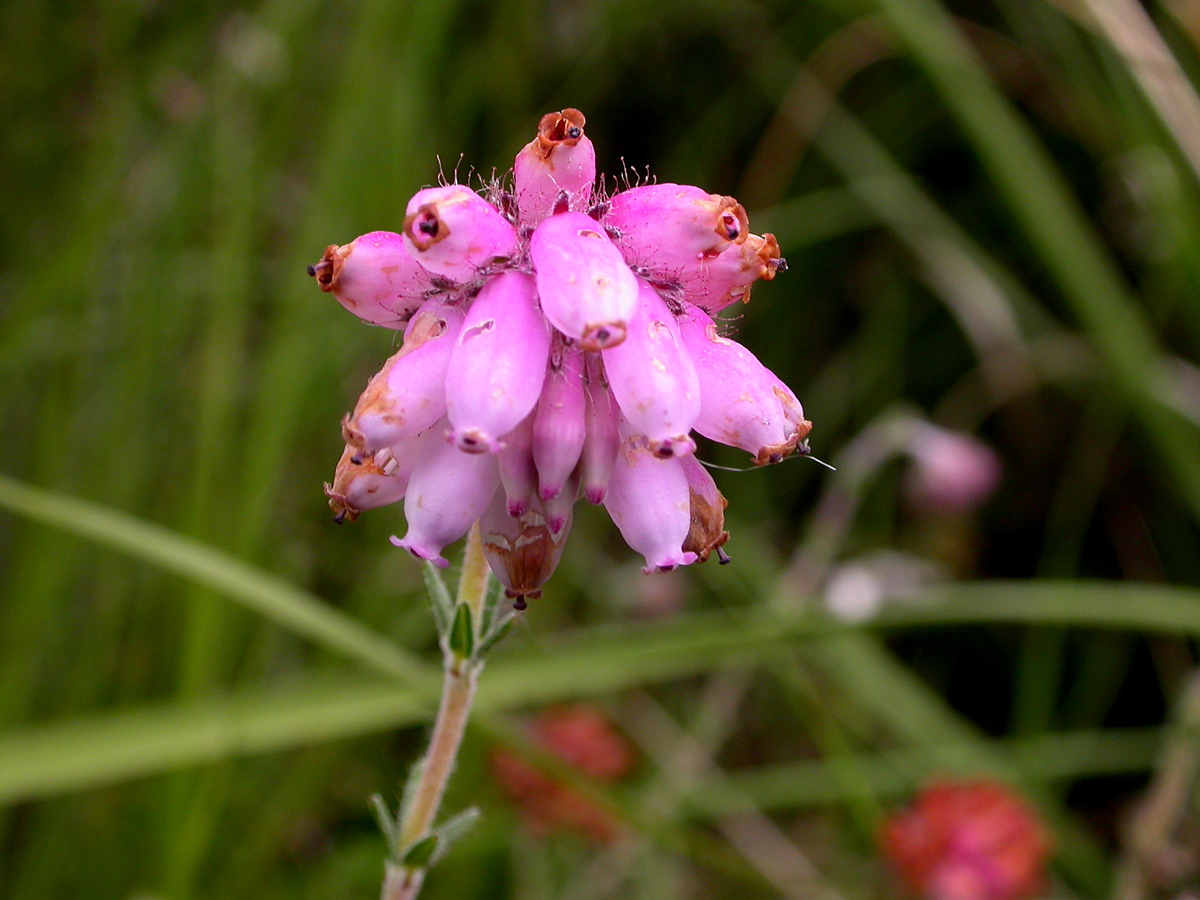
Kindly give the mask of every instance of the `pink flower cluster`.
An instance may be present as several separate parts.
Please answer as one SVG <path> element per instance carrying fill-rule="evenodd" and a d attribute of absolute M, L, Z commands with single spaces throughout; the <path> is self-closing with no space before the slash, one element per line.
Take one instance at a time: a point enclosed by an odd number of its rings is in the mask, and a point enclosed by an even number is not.
<path fill-rule="evenodd" d="M 695 456 L 692 432 L 743 449 L 761 466 L 800 450 L 811 427 L 794 393 L 742 346 L 722 335 L 713 316 L 735 301 L 748 301 L 752 284 L 785 269 L 775 236 L 750 234 L 745 209 L 732 198 L 677 184 L 642 184 L 608 196 L 596 180 L 595 154 L 579 110 L 569 109 L 542 117 L 537 136 L 516 156 L 511 189 L 497 181 L 480 194 L 458 183 L 421 190 L 408 202 L 402 233 L 371 232 L 344 246 L 330 246 L 309 273 L 345 307 L 369 323 L 403 331 L 403 344 L 370 382 L 342 426 L 346 447 L 328 496 L 339 521 L 402 499 L 409 531 L 394 544 L 444 567 L 442 551 L 479 521 L 489 563 L 519 607 L 539 590 L 557 564 L 579 494 L 605 507 L 631 547 L 645 556 L 647 573 L 704 560 L 725 541 L 723 496 Z"/>

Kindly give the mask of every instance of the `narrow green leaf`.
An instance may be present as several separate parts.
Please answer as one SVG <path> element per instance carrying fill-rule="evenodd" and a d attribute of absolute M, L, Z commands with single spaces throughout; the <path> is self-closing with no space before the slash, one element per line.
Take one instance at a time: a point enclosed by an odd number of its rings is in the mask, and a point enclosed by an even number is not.
<path fill-rule="evenodd" d="M 424 562 L 422 566 L 423 577 L 433 613 L 438 634 L 444 641 L 447 637 L 452 623 L 454 611 L 454 601 L 439 570 L 432 563 Z"/>
<path fill-rule="evenodd" d="M 406 851 L 403 857 L 402 864 L 411 869 L 425 868 L 429 865 L 438 849 L 440 841 L 437 834 L 431 834 L 418 842 Z"/>
<path fill-rule="evenodd" d="M 515 617 L 510 613 L 501 618 L 494 620 L 491 627 L 481 640 L 476 650 L 476 659 L 483 659 L 511 630 L 515 622 Z"/>
<path fill-rule="evenodd" d="M 396 821 L 393 817 L 386 802 L 380 794 L 376 793 L 369 798 L 370 805 L 379 827 L 386 839 L 389 850 L 389 854 L 394 852 L 396 836 Z"/>
<path fill-rule="evenodd" d="M 471 610 L 464 602 L 458 605 L 451 628 L 449 643 L 451 651 L 461 660 L 470 659 L 474 648 L 474 633 Z"/>
<path fill-rule="evenodd" d="M 426 757 L 422 756 L 415 761 L 411 767 L 403 785 L 396 821 L 403 822 L 407 819 L 409 811 L 424 773 L 426 762 Z"/>
<path fill-rule="evenodd" d="M 482 815 L 478 807 L 469 807 L 446 821 L 440 826 L 435 829 L 434 834 L 439 840 L 435 851 L 429 861 L 429 865 L 436 864 L 447 853 L 451 846 L 461 838 L 471 829 Z"/>

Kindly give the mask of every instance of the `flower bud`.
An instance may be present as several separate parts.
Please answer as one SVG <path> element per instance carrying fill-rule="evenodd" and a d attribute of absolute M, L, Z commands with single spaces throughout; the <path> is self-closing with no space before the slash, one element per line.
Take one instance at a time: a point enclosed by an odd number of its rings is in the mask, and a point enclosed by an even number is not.
<path fill-rule="evenodd" d="M 517 154 L 514 163 L 515 190 L 519 221 L 524 226 L 535 226 L 554 211 L 561 191 L 567 193 L 569 209 L 580 211 L 588 206 L 596 173 L 595 153 L 592 143 L 583 133 L 585 118 L 577 109 L 567 109 L 546 115 L 540 120 L 537 137 Z"/>
<path fill-rule="evenodd" d="M 442 569 L 449 563 L 441 554 L 444 547 L 464 536 L 487 508 L 499 486 L 499 475 L 495 455 L 462 453 L 441 436 L 448 424 L 444 418 L 421 445 L 410 476 L 404 508 L 408 529 L 404 539 L 392 538 L 393 545 L 406 549 L 416 557 L 430 561 Z"/>
<path fill-rule="evenodd" d="M 506 596 L 515 600 L 517 608 L 524 608 L 524 600 L 540 598 L 542 585 L 549 579 L 560 560 L 570 522 L 569 518 L 556 536 L 547 526 L 545 515 L 537 501 L 519 517 L 510 516 L 502 490 L 498 491 L 480 520 L 480 530 L 484 551 L 490 567 L 505 588 Z"/>
<path fill-rule="evenodd" d="M 597 221 L 579 212 L 563 212 L 544 219 L 535 229 L 530 242 L 530 255 L 536 271 L 538 292 L 543 313 L 553 326 L 567 336 L 576 339 L 584 350 L 593 351 L 614 347 L 624 340 L 629 321 L 637 308 L 637 280 Z"/>
<path fill-rule="evenodd" d="M 395 448 L 384 448 L 364 458 L 358 449 L 348 443 L 338 463 L 333 484 L 324 484 L 324 490 L 337 523 L 356 520 L 361 512 L 391 504 L 403 499 L 419 445 L 426 435 L 420 435 L 409 439 Z"/>
<path fill-rule="evenodd" d="M 615 232 L 617 245 L 629 265 L 647 269 L 653 278 L 675 280 L 734 245 L 745 242 L 749 233 L 748 218 L 744 208 L 732 197 L 710 194 L 694 186 L 666 183 L 645 185 L 621 192 L 610 198 L 604 225 Z"/>
<path fill-rule="evenodd" d="M 535 415 L 533 441 L 533 457 L 537 468 L 540 495 L 544 500 L 557 496 L 579 461 L 586 436 L 586 418 L 582 354 L 577 349 L 559 344 L 552 353 L 552 357 Z"/>
<path fill-rule="evenodd" d="M 682 342 L 678 323 L 662 298 L 646 281 L 639 280 L 638 307 L 631 320 L 626 339 L 621 345 L 605 349 L 602 355 L 612 394 L 633 431 L 647 436 L 650 451 L 663 458 L 690 454 L 696 447 L 689 434 L 700 412 L 702 394 L 696 368 Z"/>
<path fill-rule="evenodd" d="M 550 331 L 537 306 L 532 277 L 510 270 L 490 279 L 470 306 L 451 355 L 445 383 L 448 416 L 453 427 L 453 441 L 464 453 L 497 452 L 500 438 L 515 428 L 535 408 L 544 383 L 550 344 Z"/>
<path fill-rule="evenodd" d="M 402 236 L 391 232 L 377 231 L 363 235 L 346 245 L 330 245 L 319 263 L 309 267 L 309 273 L 315 277 L 321 290 L 332 293 L 345 308 L 370 324 L 399 330 L 425 300 L 432 287 L 432 276 L 407 252 Z"/>
<path fill-rule="evenodd" d="M 914 463 L 906 479 L 906 493 L 912 503 L 936 512 L 967 512 L 981 504 L 995 489 L 1001 478 L 1001 464 L 994 450 L 973 436 L 922 423 L 915 431 L 907 449 Z"/>
<path fill-rule="evenodd" d="M 687 479 L 690 499 L 690 528 L 682 547 L 684 551 L 695 552 L 699 562 L 706 562 L 715 549 L 723 563 L 730 559 L 719 549 L 729 540 L 729 533 L 724 530 L 724 511 L 728 505 L 708 470 L 692 455 L 679 460 Z"/>
<path fill-rule="evenodd" d="M 477 277 L 480 271 L 497 259 L 510 257 L 516 248 L 516 233 L 506 218 L 484 199 L 464 185 L 449 185 L 421 190 L 408 203 L 403 229 L 406 247 L 412 256 L 427 270 L 457 282 L 467 282 Z"/>
<path fill-rule="evenodd" d="M 401 442 L 427 429 L 446 414 L 446 377 L 452 350 L 463 321 L 463 312 L 438 297 L 426 302 L 408 324 L 403 346 L 371 380 L 357 402 L 354 412 L 342 425 L 345 441 L 369 454 Z"/>
<path fill-rule="evenodd" d="M 701 307 L 711 313 L 715 313 L 739 300 L 749 302 L 752 285 L 759 279 L 772 280 L 778 272 L 786 270 L 786 261 L 781 257 L 778 243 L 773 234 L 759 235 L 751 234 L 743 243 L 731 245 L 714 257 L 701 259 L 698 265 L 680 271 L 676 278 L 684 302 Z"/>
<path fill-rule="evenodd" d="M 682 550 L 690 529 L 690 494 L 688 480 L 678 459 L 659 459 L 635 439 L 622 442 L 604 501 L 605 508 L 630 547 L 645 557 L 644 573 L 666 571 L 697 561 L 696 552 Z"/>
<path fill-rule="evenodd" d="M 520 516 L 531 507 L 532 502 L 537 493 L 538 477 L 533 454 L 534 430 L 532 413 L 504 438 L 503 445 L 497 454 L 501 481 L 506 498 L 508 515 L 515 517 Z"/>
<path fill-rule="evenodd" d="M 621 442 L 618 426 L 619 410 L 604 378 L 602 365 L 596 357 L 589 357 L 587 361 L 589 377 L 585 393 L 585 440 L 579 465 L 584 494 L 592 504 L 599 504 L 604 501 Z"/>
<path fill-rule="evenodd" d="M 752 454 L 756 465 L 777 462 L 794 452 L 811 430 L 811 424 L 805 419 L 801 405 L 789 388 L 756 359 L 751 352 L 736 342 L 718 335 L 715 322 L 701 309 L 692 306 L 679 319 L 680 334 L 699 373 L 702 385 L 700 410 L 694 426 L 699 433 L 716 441 L 741 448 Z"/>

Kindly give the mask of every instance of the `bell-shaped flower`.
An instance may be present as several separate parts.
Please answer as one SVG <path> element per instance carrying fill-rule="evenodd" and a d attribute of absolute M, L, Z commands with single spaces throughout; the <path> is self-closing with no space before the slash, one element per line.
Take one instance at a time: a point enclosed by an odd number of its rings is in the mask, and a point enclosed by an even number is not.
<path fill-rule="evenodd" d="M 332 292 L 341 305 L 367 323 L 395 329 L 400 329 L 427 298 L 432 288 L 433 276 L 410 256 L 400 235 L 392 232 L 377 231 L 363 235 L 346 245 L 329 245 L 319 263 L 309 267 L 309 274 L 315 277 L 322 291 Z"/>
<path fill-rule="evenodd" d="M 679 460 L 688 482 L 690 501 L 690 528 L 682 550 L 695 552 L 699 562 L 705 562 L 715 549 L 722 563 L 730 560 L 720 548 L 729 540 L 729 533 L 724 530 L 724 511 L 728 505 L 708 470 L 692 455 Z"/>
<path fill-rule="evenodd" d="M 384 448 L 369 456 L 365 456 L 354 446 L 347 444 L 337 466 L 332 484 L 326 483 L 324 489 L 336 522 L 355 521 L 362 512 L 394 503 L 403 499 L 419 445 L 426 435 L 418 435 L 393 448 Z"/>
<path fill-rule="evenodd" d="M 499 475 L 496 457 L 490 454 L 470 454 L 461 452 L 441 436 L 448 423 L 443 419 L 422 444 L 412 469 L 404 501 L 404 510 L 408 529 L 403 539 L 392 537 L 392 543 L 443 569 L 449 564 L 441 554 L 444 547 L 463 537 L 488 507 L 499 486 Z"/>
<path fill-rule="evenodd" d="M 517 518 L 509 514 L 503 492 L 499 491 L 480 520 L 480 534 L 485 555 L 493 572 L 504 586 L 506 595 L 513 600 L 516 609 L 524 609 L 526 600 L 541 597 L 541 589 L 558 565 L 569 529 L 569 521 L 555 534 L 548 528 L 545 515 L 537 503 Z"/>
<path fill-rule="evenodd" d="M 609 199 L 604 224 L 614 235 L 618 247 L 629 265 L 647 270 L 651 277 L 676 280 L 705 260 L 716 256 L 732 245 L 744 242 L 749 234 L 748 218 L 744 208 L 732 197 L 711 194 L 692 186 L 664 183 L 639 186 L 619 193 Z"/>
<path fill-rule="evenodd" d="M 651 451 L 664 458 L 692 453 L 696 446 L 689 436 L 701 409 L 701 387 L 696 368 L 682 341 L 678 324 L 663 298 L 646 282 L 639 280 L 638 306 L 629 326 L 626 340 L 618 346 L 605 349 L 602 354 L 609 385 L 621 411 L 633 429 L 647 437 Z"/>
<path fill-rule="evenodd" d="M 550 364 L 535 415 L 533 438 L 533 458 L 537 468 L 540 495 L 544 500 L 557 496 L 578 463 L 582 452 L 586 434 L 585 388 L 583 378 L 584 361 L 581 352 L 560 342 L 552 351 Z"/>
<path fill-rule="evenodd" d="M 403 232 L 407 249 L 426 270 L 457 282 L 468 282 L 478 277 L 481 271 L 501 260 L 509 258 L 517 248 L 517 236 L 511 224 L 498 210 L 468 187 L 456 184 L 425 189 L 414 195 L 407 207 Z"/>
<path fill-rule="evenodd" d="M 701 309 L 692 307 L 679 320 L 680 333 L 700 376 L 703 385 L 699 414 L 694 424 L 697 432 L 716 441 L 741 448 L 752 454 L 756 466 L 776 462 L 793 453 L 811 430 L 811 424 L 804 417 L 803 409 L 793 393 L 745 347 L 718 334 L 715 322 Z"/>
<path fill-rule="evenodd" d="M 645 557 L 644 573 L 666 571 L 695 562 L 698 558 L 695 552 L 682 550 L 690 530 L 690 493 L 688 480 L 679 459 L 659 459 L 636 437 L 622 442 L 604 501 L 604 506 L 628 545 Z"/>
<path fill-rule="evenodd" d="M 506 496 L 508 514 L 515 517 L 521 515 L 530 508 L 538 488 L 538 476 L 534 461 L 533 447 L 534 443 L 534 419 L 532 414 L 526 418 L 504 438 L 503 445 L 497 453 L 501 482 Z"/>
<path fill-rule="evenodd" d="M 594 357 L 589 357 L 588 362 L 589 377 L 585 394 L 585 439 L 579 465 L 583 493 L 592 504 L 601 504 L 605 498 L 621 442 L 618 425 L 619 409 L 602 375 L 602 364 Z"/>
<path fill-rule="evenodd" d="M 542 389 L 550 348 L 550 331 L 538 308 L 533 278 L 517 271 L 507 271 L 490 279 L 470 306 L 451 355 L 445 383 L 447 407 L 456 446 L 465 452 L 496 452 L 500 439 L 514 428 L 534 409 Z"/>
<path fill-rule="evenodd" d="M 343 435 L 346 442 L 369 454 L 394 445 L 424 431 L 446 414 L 446 378 L 452 351 L 463 322 L 462 309 L 437 296 L 425 303 L 409 323 L 401 349 L 386 362 L 382 370 L 373 377 L 360 397 L 352 414 L 343 422 Z"/>
<path fill-rule="evenodd" d="M 777 240 L 773 234 L 761 235 L 750 234 L 744 242 L 731 245 L 714 257 L 705 257 L 695 266 L 681 271 L 675 281 L 683 303 L 699 306 L 712 314 L 738 301 L 749 302 L 752 285 L 758 280 L 772 280 L 779 271 L 786 271 L 786 261 L 782 258 Z"/>
<path fill-rule="evenodd" d="M 591 140 L 584 135 L 585 116 L 578 110 L 569 108 L 542 116 L 537 136 L 518 153 L 514 162 L 515 195 L 519 221 L 523 226 L 532 227 L 554 212 L 561 194 L 565 193 L 569 210 L 585 211 L 589 205 L 596 174 L 595 152 Z"/>
<path fill-rule="evenodd" d="M 547 217 L 537 226 L 530 240 L 530 256 L 536 271 L 537 287 L 543 313 L 552 325 L 568 337 L 575 339 L 584 350 L 595 351 L 614 347 L 625 339 L 629 321 L 637 306 L 638 288 L 636 279 L 598 223 L 583 213 L 564 212 Z"/>

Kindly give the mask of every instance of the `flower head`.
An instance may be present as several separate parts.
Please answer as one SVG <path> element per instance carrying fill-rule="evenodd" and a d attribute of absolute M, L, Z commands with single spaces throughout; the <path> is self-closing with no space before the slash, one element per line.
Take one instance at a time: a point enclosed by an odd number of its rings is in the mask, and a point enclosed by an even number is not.
<path fill-rule="evenodd" d="M 810 427 L 794 394 L 744 347 L 724 336 L 714 315 L 732 302 L 749 300 L 752 284 L 786 270 L 775 236 L 751 234 L 746 211 L 736 200 L 680 184 L 642 184 L 608 196 L 596 180 L 595 153 L 578 109 L 544 115 L 535 138 L 516 156 L 511 185 L 496 180 L 481 194 L 457 183 L 420 190 L 407 205 L 401 233 L 371 232 L 344 246 L 331 245 L 309 273 L 344 306 L 368 323 L 404 331 L 403 344 L 368 385 L 341 429 L 347 446 L 328 496 L 339 521 L 355 519 L 361 511 L 403 500 L 408 532 L 393 543 L 443 567 L 442 551 L 479 521 L 488 562 L 519 607 L 537 594 L 558 563 L 579 494 L 606 508 L 628 543 L 645 557 L 647 573 L 703 561 L 715 550 L 723 561 L 725 499 L 695 457 L 694 433 L 746 450 L 758 466 L 803 450 Z"/>
<path fill-rule="evenodd" d="M 912 807 L 889 818 L 882 835 L 883 851 L 909 890 L 925 900 L 1023 900 L 1036 896 L 1045 885 L 1047 861 L 1051 847 L 1048 834 L 1030 805 L 1004 784 L 982 779 L 963 782 L 935 781 L 920 791 Z"/>

